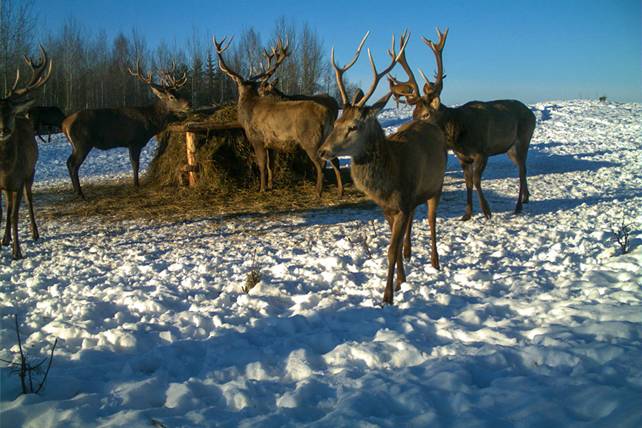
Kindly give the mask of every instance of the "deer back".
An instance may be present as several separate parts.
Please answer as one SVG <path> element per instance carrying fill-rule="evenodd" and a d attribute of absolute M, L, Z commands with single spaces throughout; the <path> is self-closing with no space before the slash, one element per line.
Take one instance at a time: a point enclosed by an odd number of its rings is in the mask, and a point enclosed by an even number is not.
<path fill-rule="evenodd" d="M 519 139 L 520 129 L 530 127 L 531 133 L 535 125 L 535 117 L 528 107 L 516 100 L 498 100 L 487 102 L 473 101 L 455 108 L 445 108 L 433 119 L 441 126 L 448 138 L 448 146 L 459 154 L 468 155 L 480 153 L 488 156 L 506 152 Z"/>

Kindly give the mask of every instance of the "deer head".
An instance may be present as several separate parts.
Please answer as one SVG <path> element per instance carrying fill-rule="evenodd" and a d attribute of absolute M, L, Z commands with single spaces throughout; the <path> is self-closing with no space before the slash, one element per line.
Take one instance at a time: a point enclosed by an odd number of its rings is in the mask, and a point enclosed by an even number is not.
<path fill-rule="evenodd" d="M 369 33 L 364 36 L 351 61 L 344 67 L 337 66 L 332 48 L 331 59 L 335 72 L 338 87 L 344 105 L 342 115 L 337 119 L 333 130 L 319 150 L 319 155 L 324 159 L 328 160 L 340 156 L 360 157 L 367 152 L 369 144 L 376 138 L 384 134 L 377 120 L 377 116 L 391 96 L 390 91 L 371 106 L 364 105 L 373 94 L 379 82 L 395 65 L 403 55 L 409 36 L 405 31 L 401 39 L 399 54 L 395 50 L 395 38 L 393 34 L 391 49 L 387 51 L 392 61 L 383 71 L 378 72 L 369 48 L 368 54 L 373 74 L 373 81 L 365 95 L 359 88 L 350 102 L 347 98 L 343 75 L 357 60 L 364 43 Z"/>
<path fill-rule="evenodd" d="M 421 69 L 419 70 L 421 75 L 425 82 L 423 89 L 423 95 L 420 95 L 418 86 L 411 69 L 406 62 L 405 56 L 399 61 L 409 78 L 408 82 L 400 82 L 393 78 L 389 78 L 391 91 L 397 100 L 415 106 L 413 113 L 413 119 L 427 119 L 433 115 L 441 107 L 440 97 L 443 87 L 443 79 L 446 77 L 443 71 L 443 59 L 442 55 L 445 43 L 448 33 L 448 28 L 443 33 L 437 28 L 438 40 L 437 44 L 424 37 L 421 38 L 425 44 L 430 47 L 433 52 L 436 59 L 437 67 L 437 71 L 435 75 L 435 81 L 431 82 L 426 76 Z"/>
<path fill-rule="evenodd" d="M 0 99 L 0 141 L 6 141 L 11 137 L 15 129 L 15 120 L 16 116 L 24 113 L 32 106 L 34 99 L 30 97 L 30 93 L 34 90 L 44 85 L 50 77 L 52 69 L 52 63 L 42 46 L 40 46 L 40 62 L 35 63 L 27 56 L 24 57 L 25 63 L 31 68 L 31 77 L 24 87 L 18 88 L 20 77 L 20 68 L 17 69 L 15 82 L 7 93 L 4 98 Z"/>
<path fill-rule="evenodd" d="M 178 94 L 178 90 L 186 84 L 187 80 L 187 76 L 185 72 L 178 78 L 176 78 L 176 64 L 173 62 L 171 70 L 159 69 L 158 73 L 160 77 L 160 83 L 154 83 L 151 71 L 146 74 L 141 70 L 140 59 L 137 59 L 136 68 L 134 72 L 130 67 L 128 70 L 131 75 L 137 78 L 148 86 L 154 95 L 161 100 L 168 110 L 179 113 L 184 113 L 188 111 L 191 106 L 189 101 Z"/>
<path fill-rule="evenodd" d="M 215 46 L 219 63 L 219 68 L 235 82 L 239 91 L 240 99 L 248 93 L 257 94 L 264 91 L 271 90 L 271 85 L 267 82 L 289 55 L 289 42 L 287 39 L 284 44 L 279 37 L 275 47 L 272 47 L 270 53 L 264 48 L 264 55 L 266 59 L 265 65 L 261 64 L 263 71 L 246 79 L 228 66 L 225 62 L 222 54 L 228 49 L 233 39 L 233 36 L 228 40 L 224 37 L 219 43 L 214 36 L 213 41 Z"/>

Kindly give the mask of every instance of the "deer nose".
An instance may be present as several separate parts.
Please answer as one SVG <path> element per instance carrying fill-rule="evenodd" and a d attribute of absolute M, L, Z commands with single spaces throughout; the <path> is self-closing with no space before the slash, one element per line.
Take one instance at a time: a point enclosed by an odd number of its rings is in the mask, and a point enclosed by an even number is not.
<path fill-rule="evenodd" d="M 7 135 L 11 134 L 11 132 L 10 128 L 6 127 L 2 128 L 2 134 L 3 136 L 7 136 Z"/>

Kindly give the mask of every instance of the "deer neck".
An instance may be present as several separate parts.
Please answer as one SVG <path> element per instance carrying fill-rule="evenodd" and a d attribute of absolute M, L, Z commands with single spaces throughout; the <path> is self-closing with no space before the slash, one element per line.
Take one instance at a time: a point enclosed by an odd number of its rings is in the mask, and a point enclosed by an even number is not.
<path fill-rule="evenodd" d="M 10 138 L 4 141 L 0 141 L 0 170 L 11 170 L 17 159 L 17 150 L 18 146 L 14 141 L 16 137 L 14 134 Z"/>
<path fill-rule="evenodd" d="M 237 109 L 238 119 L 240 123 L 249 122 L 252 117 L 252 113 L 255 107 L 259 101 L 265 101 L 268 99 L 265 97 L 260 97 L 258 93 L 254 90 L 247 90 L 240 93 L 237 104 Z"/>
<path fill-rule="evenodd" d="M 390 175 L 392 158 L 388 141 L 382 128 L 377 124 L 372 124 L 369 134 L 370 135 L 367 147 L 360 155 L 354 156 L 352 160 L 351 173 L 353 180 L 358 188 L 367 194 L 376 201 L 383 200 L 390 192 Z"/>
<path fill-rule="evenodd" d="M 156 134 L 165 128 L 169 121 L 174 115 L 166 106 L 162 101 L 159 100 L 150 106 L 144 108 L 144 113 L 147 120 L 147 127 L 152 134 Z"/>
<path fill-rule="evenodd" d="M 460 122 L 457 117 L 458 113 L 458 110 L 441 104 L 439 110 L 434 115 L 434 119 L 430 121 L 435 124 L 443 131 L 446 138 L 447 146 L 452 149 L 457 145 L 461 131 L 459 124 Z"/>

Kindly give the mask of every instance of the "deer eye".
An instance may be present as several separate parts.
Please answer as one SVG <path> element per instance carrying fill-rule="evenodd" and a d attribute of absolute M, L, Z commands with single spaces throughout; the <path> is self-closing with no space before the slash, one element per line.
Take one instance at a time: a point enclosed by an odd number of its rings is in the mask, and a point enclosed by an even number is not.
<path fill-rule="evenodd" d="M 355 131 L 359 129 L 359 127 L 355 125 L 348 127 L 348 133 Z"/>

